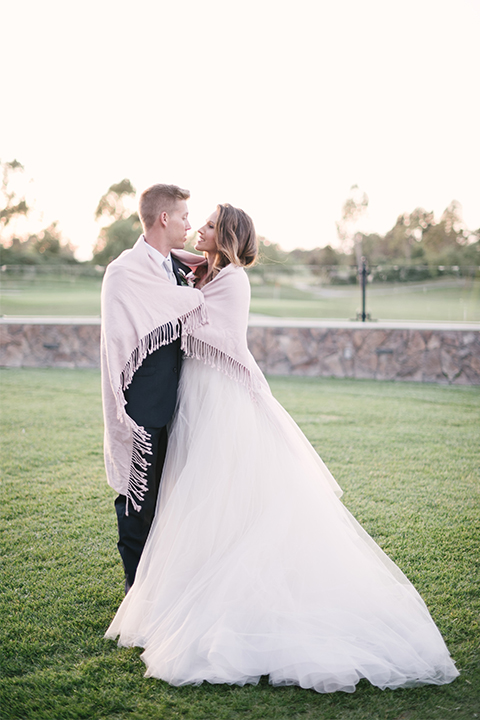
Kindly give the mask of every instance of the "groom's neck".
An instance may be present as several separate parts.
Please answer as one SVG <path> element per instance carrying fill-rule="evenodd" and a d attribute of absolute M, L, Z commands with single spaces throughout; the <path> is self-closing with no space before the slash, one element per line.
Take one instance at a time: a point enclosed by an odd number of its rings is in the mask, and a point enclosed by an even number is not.
<path fill-rule="evenodd" d="M 167 238 L 163 233 L 153 230 L 145 232 L 144 235 L 146 242 L 158 251 L 165 257 L 169 255 L 172 248 Z"/>

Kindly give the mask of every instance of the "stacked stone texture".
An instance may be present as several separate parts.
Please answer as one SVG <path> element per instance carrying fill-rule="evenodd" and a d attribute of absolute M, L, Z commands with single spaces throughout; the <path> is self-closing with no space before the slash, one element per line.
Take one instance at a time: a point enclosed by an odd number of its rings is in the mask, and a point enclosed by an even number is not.
<path fill-rule="evenodd" d="M 464 384 L 480 384 L 480 331 L 451 330 L 401 329 L 291 328 L 250 327 L 248 333 L 249 347 L 264 373 L 269 374 L 324 376 Z"/>
<path fill-rule="evenodd" d="M 97 368 L 100 364 L 100 326 L 89 324 L 15 324 L 0 324 L 0 366 L 13 367 L 47 367 L 70 368 Z"/>
<path fill-rule="evenodd" d="M 459 384 L 480 384 L 480 331 L 471 330 L 364 328 L 313 328 L 250 327 L 248 331 L 249 347 L 265 374 L 290 375 L 325 376 L 387 380 L 401 380 Z M 0 327 L 0 367 L 38 367 L 97 368 L 100 363 L 100 326 L 96 324 L 28 324 L 2 323 Z"/>

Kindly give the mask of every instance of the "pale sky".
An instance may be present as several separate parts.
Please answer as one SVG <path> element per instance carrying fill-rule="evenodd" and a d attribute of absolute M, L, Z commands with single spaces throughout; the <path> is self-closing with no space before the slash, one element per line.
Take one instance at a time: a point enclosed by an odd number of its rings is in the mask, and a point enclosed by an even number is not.
<path fill-rule="evenodd" d="M 23 162 L 43 227 L 54 220 L 79 249 L 78 256 L 87 259 L 99 230 L 92 217 L 99 199 L 111 184 L 128 176 L 139 192 L 154 182 L 175 183 L 191 190 L 190 221 L 198 228 L 219 202 L 230 202 L 250 213 L 260 234 L 288 249 L 336 244 L 336 222 L 351 185 L 358 184 L 370 198 L 367 230 L 384 232 L 393 226 L 398 215 L 421 206 L 439 216 L 453 198 L 462 203 L 465 222 L 471 230 L 480 227 L 480 55 L 480 0 L 168 0 L 82 0 L 3 0 L 1 10 L 2 108 L 0 114 L 0 159 Z"/>

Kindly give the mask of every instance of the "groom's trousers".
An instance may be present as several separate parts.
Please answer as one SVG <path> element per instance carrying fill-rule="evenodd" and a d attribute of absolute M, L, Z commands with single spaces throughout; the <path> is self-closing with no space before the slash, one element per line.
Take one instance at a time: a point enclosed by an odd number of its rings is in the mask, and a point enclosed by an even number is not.
<path fill-rule="evenodd" d="M 162 472 L 167 448 L 167 425 L 171 419 L 175 408 L 179 373 L 182 361 L 180 339 L 160 348 L 147 356 L 135 374 L 129 387 L 125 392 L 126 411 L 138 425 L 144 428 L 151 435 L 152 455 L 144 456 L 149 464 L 146 476 L 147 489 L 139 511 L 135 510 L 130 501 L 128 505 L 128 517 L 126 513 L 126 497 L 120 494 L 115 501 L 119 535 L 118 548 L 124 565 L 126 590 L 133 584 L 138 564 L 154 517 Z"/>
<path fill-rule="evenodd" d="M 152 449 L 152 455 L 147 456 L 149 464 L 146 475 L 147 489 L 140 511 L 135 510 L 130 501 L 128 508 L 128 517 L 125 513 L 126 507 L 126 496 L 120 495 L 115 499 L 115 506 L 117 515 L 119 536 L 117 546 L 123 562 L 125 573 L 125 582 L 126 592 L 134 582 L 138 564 L 154 517 L 163 466 L 167 448 L 167 427 L 159 428 L 144 428 L 151 435 Z"/>

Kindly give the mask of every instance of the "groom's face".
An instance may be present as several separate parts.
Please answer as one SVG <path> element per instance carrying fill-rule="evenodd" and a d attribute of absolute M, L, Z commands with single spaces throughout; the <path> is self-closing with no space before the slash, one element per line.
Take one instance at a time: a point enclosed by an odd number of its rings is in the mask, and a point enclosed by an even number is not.
<path fill-rule="evenodd" d="M 177 201 L 172 209 L 168 214 L 168 221 L 167 230 L 170 247 L 170 249 L 182 249 L 186 241 L 188 231 L 192 228 L 188 220 L 188 207 L 185 200 L 177 200 Z"/>

